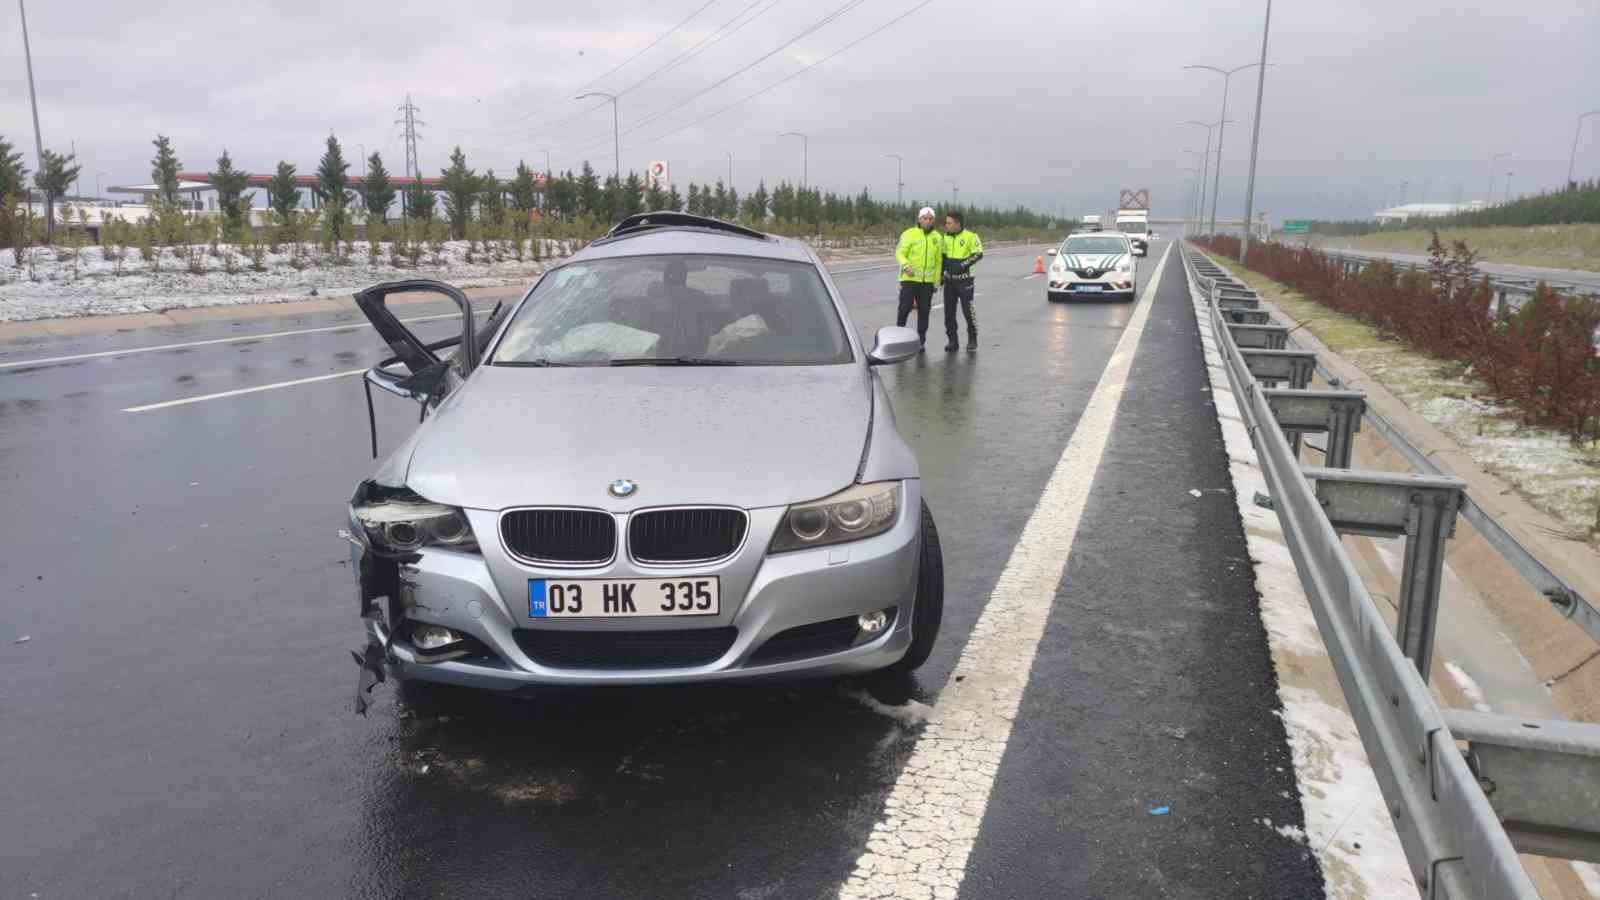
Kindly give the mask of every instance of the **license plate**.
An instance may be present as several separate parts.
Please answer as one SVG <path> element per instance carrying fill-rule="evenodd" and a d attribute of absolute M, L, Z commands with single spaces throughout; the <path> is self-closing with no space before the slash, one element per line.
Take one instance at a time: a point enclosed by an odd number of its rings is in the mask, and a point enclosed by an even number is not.
<path fill-rule="evenodd" d="M 715 577 L 682 579 L 529 579 L 528 584 L 529 616 L 533 618 L 614 618 L 676 616 L 707 616 L 720 614 L 719 578 Z"/>
<path fill-rule="evenodd" d="M 1074 285 L 1074 290 L 1085 292 L 1101 292 L 1104 286 L 1097 284 L 1084 284 L 1080 283 Z"/>

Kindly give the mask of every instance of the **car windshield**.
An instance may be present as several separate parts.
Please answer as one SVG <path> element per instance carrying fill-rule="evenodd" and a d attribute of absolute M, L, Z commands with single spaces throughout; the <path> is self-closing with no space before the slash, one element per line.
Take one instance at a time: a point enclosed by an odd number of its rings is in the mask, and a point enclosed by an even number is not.
<path fill-rule="evenodd" d="M 1125 239 L 1111 236 L 1084 236 L 1070 238 L 1062 245 L 1061 252 L 1065 254 L 1090 253 L 1118 253 L 1127 252 L 1128 247 Z"/>
<path fill-rule="evenodd" d="M 498 365 L 818 365 L 846 363 L 853 359 L 846 333 L 818 271 L 810 264 L 771 259 L 704 255 L 673 255 L 612 258 L 566 264 L 542 279 L 512 321 L 489 362 Z"/>
<path fill-rule="evenodd" d="M 1148 223 L 1141 221 L 1129 221 L 1119 223 L 1119 230 L 1125 233 L 1145 233 L 1148 228 Z"/>

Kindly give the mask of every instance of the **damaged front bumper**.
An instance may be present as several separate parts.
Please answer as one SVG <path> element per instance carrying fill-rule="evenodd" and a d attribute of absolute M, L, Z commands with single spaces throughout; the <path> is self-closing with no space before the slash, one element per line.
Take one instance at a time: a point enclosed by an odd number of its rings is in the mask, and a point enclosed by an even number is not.
<path fill-rule="evenodd" d="M 381 648 L 382 669 L 396 677 L 498 691 L 520 691 L 545 686 L 639 685 L 838 675 L 878 670 L 897 662 L 909 648 L 920 548 L 919 485 L 909 480 L 897 522 L 883 534 L 846 544 L 778 554 L 766 552 L 782 510 L 751 510 L 749 539 L 738 556 L 704 569 L 640 567 L 622 555 L 607 566 L 582 572 L 531 567 L 507 555 L 496 540 L 484 540 L 480 553 L 427 547 L 401 557 L 385 557 L 353 538 L 351 550 L 370 647 Z M 684 578 L 717 575 L 722 583 L 721 613 L 701 619 L 659 618 L 556 620 L 531 618 L 525 598 L 529 578 Z M 438 625 L 464 637 L 460 642 L 430 653 L 413 640 L 414 630 Z M 494 511 L 465 511 L 477 535 L 496 535 Z M 886 610 L 889 622 L 876 634 L 857 627 L 858 617 Z M 669 665 L 651 661 L 676 657 Z"/>

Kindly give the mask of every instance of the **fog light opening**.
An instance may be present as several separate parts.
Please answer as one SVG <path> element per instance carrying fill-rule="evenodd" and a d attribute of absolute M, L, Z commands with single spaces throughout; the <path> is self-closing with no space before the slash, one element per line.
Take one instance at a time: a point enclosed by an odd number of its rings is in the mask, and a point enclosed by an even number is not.
<path fill-rule="evenodd" d="M 889 618 L 885 609 L 858 615 L 858 627 L 863 634 L 871 635 L 879 633 L 887 626 Z"/>
<path fill-rule="evenodd" d="M 419 650 L 426 652 L 437 651 L 461 642 L 464 636 L 444 626 L 423 624 L 413 624 L 410 630 L 412 643 Z"/>

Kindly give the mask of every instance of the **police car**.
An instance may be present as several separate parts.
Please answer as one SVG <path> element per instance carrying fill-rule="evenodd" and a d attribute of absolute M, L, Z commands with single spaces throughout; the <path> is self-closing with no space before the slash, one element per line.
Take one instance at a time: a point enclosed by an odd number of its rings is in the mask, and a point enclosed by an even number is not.
<path fill-rule="evenodd" d="M 1131 301 L 1136 296 L 1137 264 L 1132 244 L 1126 235 L 1112 232 L 1093 234 L 1075 234 L 1067 237 L 1059 249 L 1052 248 L 1046 252 L 1054 258 L 1046 273 L 1048 301 L 1066 300 L 1076 296 L 1108 296 Z"/>

